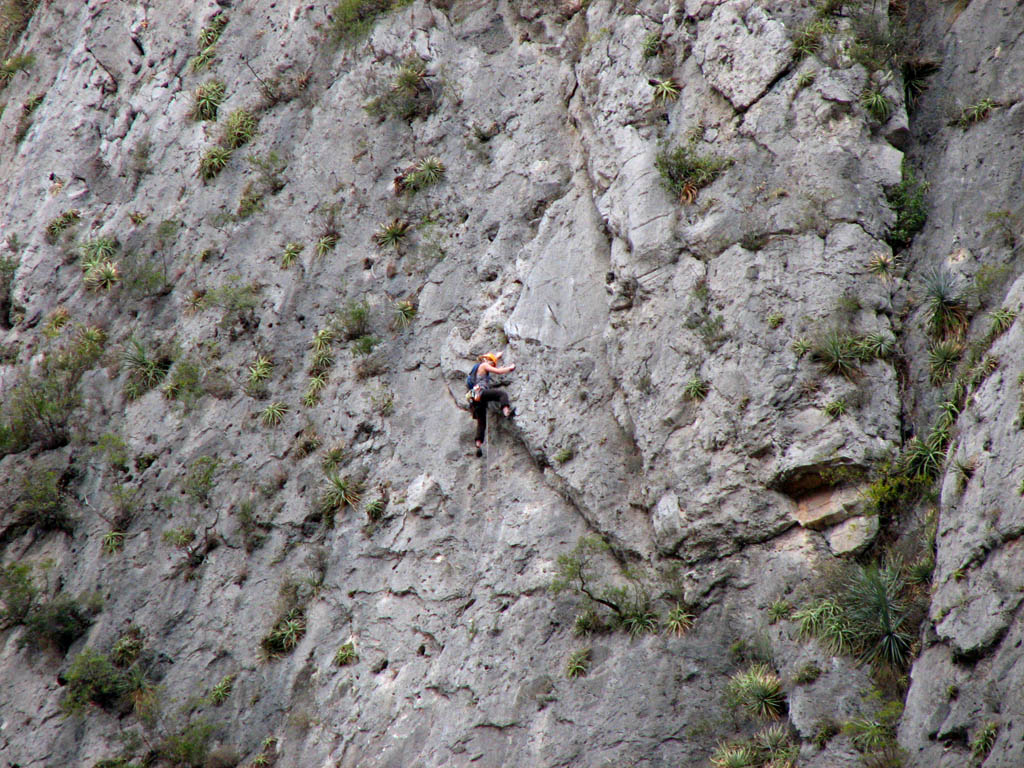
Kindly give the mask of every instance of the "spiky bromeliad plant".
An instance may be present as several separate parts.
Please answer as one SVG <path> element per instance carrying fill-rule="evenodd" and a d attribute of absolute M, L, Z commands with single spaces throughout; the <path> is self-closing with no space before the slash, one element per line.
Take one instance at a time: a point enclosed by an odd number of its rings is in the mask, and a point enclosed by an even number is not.
<path fill-rule="evenodd" d="M 936 269 L 926 274 L 923 279 L 924 298 L 923 302 L 927 315 L 928 328 L 933 337 L 941 339 L 952 337 L 960 338 L 965 333 L 968 321 L 966 300 L 963 293 L 959 288 L 953 275 L 945 269 Z"/>
<path fill-rule="evenodd" d="M 782 715 L 786 705 L 786 700 L 779 677 L 765 664 L 753 664 L 748 669 L 733 676 L 728 687 L 729 696 L 733 702 L 753 716 L 764 719 L 776 719 Z"/>

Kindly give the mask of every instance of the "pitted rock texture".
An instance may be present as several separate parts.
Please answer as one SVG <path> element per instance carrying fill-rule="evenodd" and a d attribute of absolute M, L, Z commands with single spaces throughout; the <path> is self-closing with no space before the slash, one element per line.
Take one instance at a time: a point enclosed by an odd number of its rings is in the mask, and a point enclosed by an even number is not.
<path fill-rule="evenodd" d="M 898 78 L 881 83 L 840 48 L 797 59 L 791 39 L 815 11 L 808 3 L 698 0 L 629 3 L 413 2 L 381 15 L 366 38 L 344 46 L 328 42 L 333 3 L 49 1 L 38 8 L 16 48 L 36 58 L 0 91 L 0 212 L 5 258 L 17 259 L 3 328 L 0 386 L 4 395 L 85 325 L 105 330 L 105 353 L 83 376 L 67 441 L 2 457 L 2 564 L 28 563 L 42 595 L 98 595 L 103 606 L 67 653 L 23 646 L 25 626 L 0 631 L 0 751 L 11 766 L 90 765 L 121 754 L 121 733 L 135 734 L 137 759 L 189 721 L 214 725 L 210 740 L 248 765 L 271 752 L 280 765 L 393 766 L 667 766 L 704 764 L 717 742 L 756 732 L 759 724 L 726 704 L 729 677 L 762 656 L 780 673 L 803 766 L 856 765 L 860 759 L 846 734 L 815 744 L 818 724 L 871 714 L 869 669 L 802 637 L 793 619 L 768 620 L 769 609 L 815 583 L 819 568 L 869 545 L 880 520 L 861 516 L 859 493 L 821 480 L 825 468 L 862 468 L 897 450 L 939 402 L 927 384 L 925 324 L 908 273 L 895 285 L 867 272 L 896 219 L 886 197 L 907 157 L 929 168 L 931 222 L 907 256 L 913 271 L 968 248 L 950 267 L 964 281 L 995 264 L 1008 306 L 1021 309 L 1017 246 L 983 233 L 987 203 L 971 202 L 951 171 L 1014 150 L 1015 96 L 1000 91 L 992 119 L 962 132 L 939 119 L 940 102 L 979 67 L 955 43 L 998 44 L 1005 85 L 1019 66 L 1007 3 L 970 4 L 947 31 L 921 12 L 927 40 L 945 45 L 942 70 L 909 123 Z M 983 714 L 1005 723 L 988 764 L 1020 757 L 1014 706 L 1018 596 L 1017 426 L 1020 325 L 991 346 L 1002 365 L 974 391 L 957 427 L 956 451 L 979 462 L 964 490 L 947 477 L 938 506 L 936 589 L 899 736 L 912 765 L 953 765 Z M 153 719 L 97 708 L 65 718 L 60 708 L 73 658 L 86 647 L 105 652 L 133 624 L 158 662 L 160 711 Z M 657 632 L 573 634 L 580 596 L 549 590 L 563 556 L 588 534 L 611 545 L 593 564 L 603 586 L 645 587 L 660 618 Z M 481 460 L 463 400 L 465 375 L 477 355 L 495 348 L 518 367 L 504 379 L 518 412 L 513 421 L 492 412 Z M 855 376 L 830 375 L 794 341 L 816 342 L 830 330 L 901 337 L 903 357 L 861 363 Z M 22 479 L 32 466 L 60 472 L 75 527 L 69 532 L 18 531 Z M 728 163 L 688 204 L 663 187 L 657 157 L 684 144 Z M 258 116 L 257 135 L 214 178 L 200 179 L 199 164 L 239 107 Z M 176 360 L 163 383 L 130 399 L 125 359 L 135 340 Z M 107 291 L 83 284 L 82 244 L 113 237 L 120 284 Z M 304 629 L 291 651 L 271 659 L 260 645 L 299 593 Z M 396 194 L 396 177 L 427 156 L 441 159 L 443 178 L 414 194 Z M 830 484 L 842 510 L 814 524 L 799 517 L 808 491 Z M 194 120 L 195 90 L 213 78 L 225 84 L 218 122 Z M 196 72 L 199 34 L 220 14 L 228 16 L 211 63 Z M 984 187 L 1015 216 L 1012 171 L 997 163 Z M 121 551 L 102 549 L 125 492 L 135 500 Z M 885 88 L 895 113 L 880 126 L 860 103 L 869 84 Z M 388 115 L 399 77 L 414 79 L 414 113 Z M 200 383 L 193 399 L 164 388 L 188 362 Z M 325 509 L 332 478 L 362 489 L 361 498 Z M 320 394 L 309 395 L 316 346 L 331 350 Z M 677 606 L 696 614 L 687 634 L 670 633 L 664 619 Z M 410 225 L 394 248 L 374 237 L 394 221 Z M 945 677 L 957 680 L 961 696 L 935 714 Z M 81 220 L 48 239 L 46 225 L 73 208 Z M 569 654 L 588 649 L 588 674 L 567 676 Z M 677 84 L 678 99 L 657 102 L 651 81 Z M 249 379 L 260 355 L 274 364 L 260 387 Z M 218 706 L 209 691 L 229 674 L 234 688 Z M 349 641 L 359 658 L 340 666 L 334 656 Z M 837 526 L 857 526 L 862 538 L 841 543 Z M 822 674 L 799 685 L 793 680 L 812 662 Z M 823 408 L 842 399 L 848 411 L 834 419 Z M 661 37 L 657 56 L 643 55 L 651 34 Z M 124 466 L 106 458 L 122 439 Z M 278 423 L 263 409 L 282 402 Z"/>

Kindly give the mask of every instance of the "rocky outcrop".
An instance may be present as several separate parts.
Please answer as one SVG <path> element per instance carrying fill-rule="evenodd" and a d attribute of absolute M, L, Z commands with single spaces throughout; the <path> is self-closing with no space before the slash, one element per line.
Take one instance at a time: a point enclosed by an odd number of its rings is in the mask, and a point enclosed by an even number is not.
<path fill-rule="evenodd" d="M 874 514 L 871 471 L 932 419 L 940 398 L 929 382 L 927 320 L 914 282 L 941 254 L 961 282 L 989 274 L 987 305 L 1020 309 L 1011 172 L 992 170 L 1002 216 L 978 202 L 944 217 L 959 189 L 949 169 L 1010 145 L 1016 113 L 1012 93 L 997 93 L 990 121 L 947 127 L 938 104 L 974 71 L 961 55 L 1007 32 L 1008 4 L 971 4 L 945 32 L 936 15 L 918 20 L 927 40 L 948 41 L 942 67 L 908 123 L 900 81 L 858 61 L 854 14 L 840 11 L 818 49 L 798 51 L 795 41 L 818 16 L 800 4 L 743 0 L 629 3 L 411 2 L 380 13 L 361 35 L 340 25 L 345 4 L 51 2 L 37 9 L 13 53 L 28 53 L 0 91 L 0 213 L 7 269 L 0 375 L 5 422 L 24 393 L 56 380 L 72 395 L 63 424 L 22 444 L 4 432 L 2 566 L 31 565 L 33 617 L 61 596 L 92 607 L 64 648 L 42 642 L 24 617 L 0 625 L 0 750 L 11 765 L 92 764 L 121 755 L 183 765 L 176 736 L 221 751 L 205 764 L 640 766 L 702 764 L 718 743 L 753 735 L 761 724 L 726 701 L 730 678 L 760 660 L 779 674 L 800 766 L 858 765 L 858 742 L 837 726 L 878 710 L 869 668 L 810 639 L 792 610 L 817 595 L 822 573 L 903 535 L 910 519 Z M 984 721 L 1001 724 L 988 765 L 1017 755 L 1012 699 L 1019 588 L 1012 576 L 1019 530 L 1015 456 L 1019 323 L 986 348 L 1000 364 L 969 389 L 949 452 L 976 467 L 945 478 L 938 506 L 934 593 L 899 735 L 910 765 L 954 764 Z M 518 415 L 490 417 L 483 459 L 476 459 L 462 382 L 476 354 L 499 347 L 518 368 L 505 379 Z M 141 661 L 117 661 L 151 681 L 125 700 L 100 697 L 66 717 L 81 650 L 110 654 L 122 638 L 142 638 Z M 872 259 L 889 259 L 905 151 L 931 182 L 929 224 L 892 280 L 869 273 Z M 821 350 L 829 335 L 903 348 L 832 365 Z M 600 600 L 588 606 L 581 588 L 549 589 L 592 537 L 585 573 Z M 677 150 L 716 171 L 671 190 L 662 171 Z M 197 91 L 216 79 L 223 87 L 216 120 L 200 120 Z M 1008 38 L 994 57 L 1009 84 L 1016 58 Z M 880 119 L 865 106 L 867 92 L 884 94 L 891 113 Z M 985 335 L 980 311 L 969 338 Z"/>

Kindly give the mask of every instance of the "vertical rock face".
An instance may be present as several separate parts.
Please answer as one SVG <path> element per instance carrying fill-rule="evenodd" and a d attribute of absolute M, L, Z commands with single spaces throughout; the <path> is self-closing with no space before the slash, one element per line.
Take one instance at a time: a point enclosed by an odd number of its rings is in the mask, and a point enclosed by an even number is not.
<path fill-rule="evenodd" d="M 11 766 L 160 763 L 165 765 L 510 766 L 696 765 L 762 726 L 737 693 L 737 677 L 764 662 L 781 681 L 789 725 L 787 755 L 806 765 L 859 765 L 858 719 L 895 733 L 876 703 L 905 693 L 875 682 L 848 647 L 818 643 L 796 609 L 820 604 L 822 575 L 896 555 L 932 504 L 927 494 L 897 510 L 879 503 L 878 473 L 941 413 L 953 413 L 937 508 L 933 592 L 898 734 L 908 765 L 959 765 L 986 726 L 994 735 L 988 764 L 1018 764 L 1019 494 L 1020 323 L 1005 314 L 998 334 L 988 327 L 993 309 L 1020 311 L 1018 191 L 1009 157 L 1017 150 L 1018 19 L 1012 2 L 914 8 L 906 21 L 924 42 L 903 67 L 869 62 L 866 31 L 892 32 L 900 9 L 822 8 L 790 2 L 486 3 L 101 2 L 1 0 L 9 43 L 0 74 L 0 567 L 0 753 Z M 934 387 L 936 334 L 919 277 L 941 264 L 971 299 L 953 313 L 964 391 L 953 396 Z M 476 458 L 463 381 L 477 354 L 502 349 L 516 418 L 490 413 L 482 458 Z M 892 198 L 908 160 L 929 181 L 928 224 L 893 269 L 902 209 Z M 900 79 L 918 99 L 908 122 Z"/>
<path fill-rule="evenodd" d="M 993 313 L 1002 307 L 1020 313 L 1024 292 L 1020 277 L 1019 234 L 1020 190 L 1003 159 L 1020 149 L 1018 97 L 1004 79 L 1020 69 L 1024 51 L 1016 40 L 1019 8 L 1013 3 L 972 4 L 956 12 L 932 3 L 921 9 L 922 28 L 930 44 L 926 53 L 942 62 L 912 124 L 913 152 L 924 174 L 934 182 L 929 223 L 913 250 L 923 266 L 945 268 L 961 285 L 973 289 L 972 306 L 979 310 L 970 330 L 973 337 L 983 337 L 978 378 L 957 421 L 956 435 L 950 446 L 938 507 L 937 554 L 929 618 L 935 629 L 925 634 L 923 651 L 914 668 L 900 738 L 914 765 L 961 765 L 970 751 L 989 754 L 986 765 L 1013 765 L 1021 761 L 1020 650 L 1020 545 L 1022 504 L 1021 441 L 1021 331 L 1018 320 L 1004 330 L 994 326 Z M 913 407 L 921 413 L 933 407 L 927 394 L 918 396 Z M 912 376 L 926 376 L 919 363 Z"/>

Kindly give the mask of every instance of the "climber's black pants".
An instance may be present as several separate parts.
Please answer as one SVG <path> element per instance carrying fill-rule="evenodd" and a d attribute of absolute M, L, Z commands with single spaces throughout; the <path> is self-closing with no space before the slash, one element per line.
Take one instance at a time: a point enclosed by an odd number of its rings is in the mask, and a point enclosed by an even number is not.
<path fill-rule="evenodd" d="M 473 416 L 477 422 L 475 441 L 481 443 L 485 440 L 485 436 L 488 403 L 492 402 L 498 402 L 502 408 L 510 405 L 509 397 L 505 391 L 501 389 L 492 388 L 483 390 L 479 401 L 473 401 L 471 408 Z"/>

